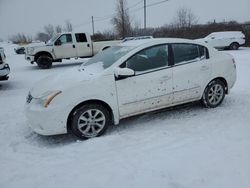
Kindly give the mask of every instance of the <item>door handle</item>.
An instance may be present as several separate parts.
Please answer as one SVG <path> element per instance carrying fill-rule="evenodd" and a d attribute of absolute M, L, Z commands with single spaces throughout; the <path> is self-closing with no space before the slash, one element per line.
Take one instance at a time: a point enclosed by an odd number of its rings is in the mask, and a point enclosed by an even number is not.
<path fill-rule="evenodd" d="M 164 76 L 162 77 L 161 77 L 160 81 L 166 81 L 171 79 L 171 77 L 169 76 Z"/>
<path fill-rule="evenodd" d="M 87 47 L 90 47 L 90 44 L 87 44 Z"/>
<path fill-rule="evenodd" d="M 209 69 L 209 67 L 205 65 L 203 65 L 200 70 L 203 71 L 205 71 Z"/>
<path fill-rule="evenodd" d="M 73 48 L 75 48 L 75 45 L 72 45 Z"/>

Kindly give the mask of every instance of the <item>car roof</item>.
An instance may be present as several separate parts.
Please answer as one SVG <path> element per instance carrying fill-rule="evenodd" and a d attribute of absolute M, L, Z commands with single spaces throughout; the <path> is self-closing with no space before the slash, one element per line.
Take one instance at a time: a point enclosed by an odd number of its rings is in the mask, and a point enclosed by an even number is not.
<path fill-rule="evenodd" d="M 189 43 L 200 44 L 199 42 L 192 40 L 188 39 L 174 38 L 155 38 L 153 39 L 149 39 L 135 40 L 127 41 L 119 44 L 119 46 L 121 46 L 136 47 L 147 45 L 154 45 L 166 43 Z"/>

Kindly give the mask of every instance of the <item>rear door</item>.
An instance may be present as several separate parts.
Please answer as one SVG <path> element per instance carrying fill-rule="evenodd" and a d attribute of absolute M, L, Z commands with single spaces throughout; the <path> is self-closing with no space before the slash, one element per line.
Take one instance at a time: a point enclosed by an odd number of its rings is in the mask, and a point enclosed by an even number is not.
<path fill-rule="evenodd" d="M 203 92 L 203 88 L 210 78 L 211 74 L 211 65 L 209 60 L 209 56 L 207 48 L 199 45 L 193 44 L 172 44 L 173 56 L 174 56 L 173 77 L 173 81 L 174 103 L 181 103 L 191 101 L 199 98 Z"/>
<path fill-rule="evenodd" d="M 87 37 L 85 33 L 75 33 L 76 42 L 76 46 L 77 56 L 80 57 L 85 57 L 92 56 L 92 50 L 91 46 L 93 46 L 89 43 L 92 41 L 88 41 Z M 89 40 L 91 40 L 90 38 Z"/>

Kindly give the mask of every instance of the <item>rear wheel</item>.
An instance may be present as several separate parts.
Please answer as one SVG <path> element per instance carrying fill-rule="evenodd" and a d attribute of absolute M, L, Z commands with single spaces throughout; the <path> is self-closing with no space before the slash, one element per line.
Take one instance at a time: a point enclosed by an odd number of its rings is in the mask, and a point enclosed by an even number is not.
<path fill-rule="evenodd" d="M 41 55 L 43 56 L 38 57 L 36 63 L 37 61 L 37 65 L 40 67 L 38 68 L 47 69 L 51 68 L 52 64 L 52 58 L 46 55 Z"/>
<path fill-rule="evenodd" d="M 108 110 L 101 105 L 97 104 L 87 104 L 79 108 L 73 113 L 72 122 L 71 126 L 73 134 L 82 139 L 86 139 L 100 136 L 101 135 L 105 132 L 108 126 L 111 122 L 110 117 Z"/>
<path fill-rule="evenodd" d="M 239 44 L 235 42 L 230 45 L 230 50 L 238 50 L 239 46 Z"/>
<path fill-rule="evenodd" d="M 218 80 L 213 80 L 213 81 L 209 83 L 205 90 L 203 94 L 202 99 L 201 101 L 204 106 L 208 108 L 214 108 L 218 106 L 223 102 L 225 95 L 225 85 L 222 81 Z"/>

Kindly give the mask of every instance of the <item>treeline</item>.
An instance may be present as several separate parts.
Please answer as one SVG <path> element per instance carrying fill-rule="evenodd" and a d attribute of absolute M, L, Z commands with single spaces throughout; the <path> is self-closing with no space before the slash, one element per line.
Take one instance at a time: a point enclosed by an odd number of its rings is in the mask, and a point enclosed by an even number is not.
<path fill-rule="evenodd" d="M 73 29 L 73 27 L 70 21 L 67 20 L 63 26 L 61 25 L 57 25 L 55 26 L 51 24 L 46 25 L 43 27 L 44 31 L 39 32 L 33 37 L 29 35 L 25 35 L 24 33 L 19 33 L 14 35 L 9 38 L 9 40 L 16 44 L 27 44 L 32 42 L 33 41 L 37 41 L 44 42 L 49 40 L 53 36 L 58 33 L 65 32 L 71 32 Z"/>
<path fill-rule="evenodd" d="M 162 27 L 154 28 L 147 28 L 146 30 L 137 28 L 133 29 L 128 37 L 131 36 L 140 36 L 147 35 L 152 36 L 155 38 L 164 38 L 168 37 L 175 38 L 180 38 L 195 39 L 202 38 L 208 35 L 213 32 L 226 31 L 241 31 L 245 34 L 246 38 L 246 45 L 244 46 L 250 46 L 250 22 L 243 23 L 239 23 L 235 21 L 232 21 L 228 22 L 223 22 L 219 23 L 213 22 L 214 23 L 201 24 L 193 25 L 189 27 L 178 27 L 174 24 L 166 25 Z M 102 33 L 100 32 L 98 33 L 93 36 L 93 39 L 97 41 L 99 40 L 103 40 L 120 39 L 118 35 L 111 31 L 110 32 L 106 31 Z"/>

